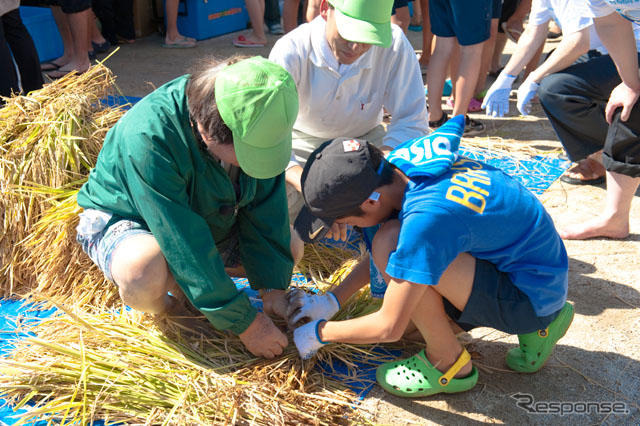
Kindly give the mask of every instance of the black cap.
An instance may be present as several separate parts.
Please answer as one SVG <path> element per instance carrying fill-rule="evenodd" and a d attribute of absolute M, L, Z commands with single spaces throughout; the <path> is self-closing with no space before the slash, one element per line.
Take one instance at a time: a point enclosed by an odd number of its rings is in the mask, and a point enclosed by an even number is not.
<path fill-rule="evenodd" d="M 321 239 L 330 228 L 336 218 L 346 215 L 362 204 L 379 185 L 381 178 L 371 161 L 371 156 L 368 142 L 349 138 L 337 138 L 324 143 L 311 154 L 304 168 L 301 179 L 303 197 L 305 205 L 295 220 L 294 228 L 304 241 L 311 242 Z"/>

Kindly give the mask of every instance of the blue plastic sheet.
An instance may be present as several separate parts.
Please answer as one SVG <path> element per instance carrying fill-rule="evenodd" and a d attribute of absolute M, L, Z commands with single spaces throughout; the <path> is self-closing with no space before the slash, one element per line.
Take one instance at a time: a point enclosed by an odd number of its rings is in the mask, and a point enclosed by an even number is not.
<path fill-rule="evenodd" d="M 485 150 L 461 146 L 460 153 L 467 157 L 485 162 L 504 171 L 515 178 L 535 194 L 540 194 L 552 184 L 569 166 L 570 162 L 547 156 L 539 156 L 529 159 L 516 159 L 503 156 L 498 157 Z M 36 307 L 19 301 L 0 300 L 0 356 L 5 356 L 13 347 L 12 342 L 25 336 L 19 329 L 19 324 L 29 324 L 51 315 L 55 309 L 40 310 Z M 375 372 L 377 365 L 363 363 L 359 365 L 356 377 L 343 362 L 338 361 L 331 365 L 320 363 L 319 367 L 325 374 L 342 381 L 363 399 L 375 384 Z M 262 309 L 262 303 L 257 291 L 251 289 L 246 279 L 235 278 L 236 287 L 248 294 L 251 302 L 257 309 Z M 110 96 L 102 102 L 109 106 L 121 106 L 128 108 L 141 98 L 117 96 Z M 0 425 L 5 424 L 10 425 L 18 421 L 13 417 L 16 413 L 10 407 L 4 406 L 0 408 Z M 358 238 L 354 232 L 346 243 L 324 240 L 333 246 L 358 251 Z M 390 352 L 383 348 L 375 349 L 388 356 L 389 360 L 397 358 L 400 354 L 396 351 Z M 307 279 L 299 274 L 294 274 L 293 282 L 303 282 Z M 0 405 L 5 403 L 0 399 Z M 24 410 L 18 410 L 18 414 Z"/>

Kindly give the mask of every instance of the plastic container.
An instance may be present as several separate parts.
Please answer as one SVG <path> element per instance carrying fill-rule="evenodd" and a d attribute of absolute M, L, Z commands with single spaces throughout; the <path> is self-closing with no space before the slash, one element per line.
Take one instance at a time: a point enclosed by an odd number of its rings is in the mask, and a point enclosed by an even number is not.
<path fill-rule="evenodd" d="M 247 12 L 244 5 L 244 0 L 186 0 L 179 3 L 178 16 L 177 23 L 179 32 L 183 35 L 200 40 L 209 38 L 220 35 L 245 29 L 249 20 Z"/>
<path fill-rule="evenodd" d="M 63 55 L 63 43 L 56 24 L 52 14 L 50 8 L 22 6 L 19 8 L 22 20 L 33 40 L 41 62 L 48 61 L 59 57 Z"/>

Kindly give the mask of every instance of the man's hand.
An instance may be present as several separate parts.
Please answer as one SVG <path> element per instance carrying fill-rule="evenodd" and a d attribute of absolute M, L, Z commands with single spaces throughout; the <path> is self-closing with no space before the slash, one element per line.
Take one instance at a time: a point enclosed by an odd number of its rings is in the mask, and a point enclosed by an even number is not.
<path fill-rule="evenodd" d="M 340 309 L 340 305 L 335 295 L 331 292 L 321 295 L 307 293 L 303 290 L 295 288 L 287 292 L 287 297 L 288 305 L 286 314 L 289 328 L 294 329 L 301 320 L 312 321 L 323 319 L 327 320 L 332 318 Z"/>
<path fill-rule="evenodd" d="M 305 360 L 310 359 L 320 348 L 326 344 L 320 341 L 318 337 L 318 333 L 317 329 L 321 322 L 326 322 L 323 320 L 318 320 L 304 325 L 294 330 L 294 342 L 302 359 Z"/>
<path fill-rule="evenodd" d="M 516 78 L 503 72 L 499 75 L 494 83 L 490 87 L 485 96 L 481 107 L 486 110 L 486 114 L 495 117 L 501 117 L 507 113 L 509 109 L 509 97 L 511 88 Z"/>
<path fill-rule="evenodd" d="M 287 301 L 286 294 L 285 290 L 277 290 L 276 289 L 267 291 L 263 290 L 260 292 L 263 303 L 263 309 L 266 314 L 271 315 L 276 315 L 284 319 L 287 319 Z"/>
<path fill-rule="evenodd" d="M 530 113 L 531 109 L 531 100 L 536 94 L 539 87 L 539 84 L 534 81 L 529 77 L 521 84 L 517 92 L 517 107 L 521 114 L 526 116 Z"/>
<path fill-rule="evenodd" d="M 244 332 L 238 336 L 248 350 L 255 356 L 261 356 L 270 359 L 281 354 L 288 343 L 286 336 L 277 328 L 269 317 L 265 313 L 258 312 L 254 320 Z"/>
<path fill-rule="evenodd" d="M 337 240 L 347 241 L 347 234 L 348 228 L 346 224 L 342 223 L 338 223 L 334 222 L 331 227 L 327 232 L 325 237 L 338 241 Z"/>
<path fill-rule="evenodd" d="M 613 116 L 617 108 L 622 107 L 622 111 L 620 117 L 620 121 L 627 121 L 631 112 L 631 110 L 637 101 L 640 95 L 640 88 L 635 89 L 629 86 L 624 82 L 622 82 L 612 90 L 611 94 L 605 109 L 605 114 L 607 123 L 612 124 Z"/>

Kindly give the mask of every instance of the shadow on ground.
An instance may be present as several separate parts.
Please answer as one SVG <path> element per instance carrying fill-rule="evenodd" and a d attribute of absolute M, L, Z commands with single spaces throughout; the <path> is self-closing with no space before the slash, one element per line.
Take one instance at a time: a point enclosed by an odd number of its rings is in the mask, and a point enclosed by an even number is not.
<path fill-rule="evenodd" d="M 637 401 L 629 397 L 640 392 L 640 362 L 614 352 L 588 351 L 560 343 L 544 368 L 535 374 L 522 374 L 509 371 L 504 362 L 506 352 L 517 345 L 499 342 L 477 341 L 468 348 L 480 356 L 474 361 L 480 370 L 480 378 L 477 386 L 469 392 L 452 395 L 439 395 L 417 399 L 408 404 L 406 399 L 387 394 L 377 387 L 371 397 L 377 397 L 397 410 L 378 410 L 376 420 L 381 423 L 407 424 L 432 422 L 442 424 L 483 424 L 487 422 L 513 424 L 636 424 L 640 419 L 640 408 Z M 548 414 L 556 409 L 544 403 L 560 403 L 566 414 Z M 533 413 L 517 405 L 519 401 L 532 403 L 525 404 Z M 617 403 L 615 407 L 618 414 L 612 414 L 613 403 Z M 589 376 L 599 370 L 606 374 Z M 394 418 L 385 416 L 395 411 Z M 600 404 L 574 404 L 588 402 Z M 521 395 L 518 399 L 514 398 L 515 393 Z"/>

